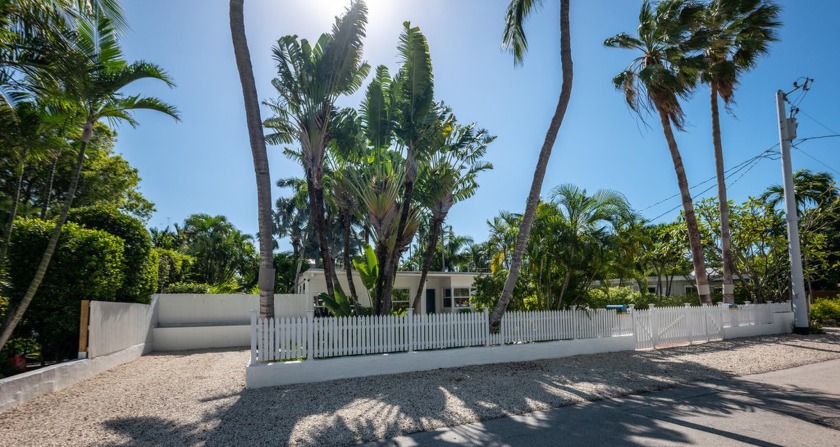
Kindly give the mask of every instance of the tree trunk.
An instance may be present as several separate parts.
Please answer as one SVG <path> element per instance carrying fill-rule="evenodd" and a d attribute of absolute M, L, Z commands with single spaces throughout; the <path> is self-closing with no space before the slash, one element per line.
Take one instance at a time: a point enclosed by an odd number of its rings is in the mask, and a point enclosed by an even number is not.
<path fill-rule="evenodd" d="M 352 265 L 350 253 L 350 243 L 352 216 L 350 210 L 342 209 L 342 215 L 344 223 L 343 233 L 343 241 L 344 245 L 343 249 L 344 253 L 343 259 L 351 299 L 354 309 L 355 316 L 361 316 L 358 301 L 358 297 L 354 283 L 352 273 Z"/>
<path fill-rule="evenodd" d="M 326 235 L 326 228 L 325 207 L 323 199 L 323 186 L 317 186 L 315 184 L 321 185 L 321 179 L 314 169 L 310 168 L 307 173 L 307 180 L 311 209 L 310 220 L 317 237 L 322 260 L 322 264 L 327 292 L 330 297 L 335 297 L 334 288 L 335 269 L 332 260 Z"/>
<path fill-rule="evenodd" d="M 11 207 L 8 220 L 5 226 L 3 236 L 3 243 L 0 247 L 0 266 L 5 265 L 8 248 L 10 241 L 19 203 L 20 195 L 24 173 L 24 158 L 22 155 L 17 167 L 18 169 L 18 176 L 14 192 L 13 194 Z"/>
<path fill-rule="evenodd" d="M 426 250 L 417 292 L 416 293 L 412 306 L 415 313 L 419 313 L 421 296 L 425 288 L 425 282 L 433 261 L 437 242 L 444 219 L 444 217 L 440 217 L 432 216 L 432 231 L 428 238 Z"/>
<path fill-rule="evenodd" d="M 569 0 L 561 0 L 561 13 L 560 11 L 562 82 L 561 91 L 557 106 L 540 152 L 516 243 L 507 278 L 500 298 L 490 317 L 490 331 L 495 333 L 499 329 L 502 317 L 513 294 L 513 290 L 517 282 L 525 250 L 533 223 L 548 162 L 560 127 L 570 100 L 573 78 L 573 66 L 571 54 L 569 10 Z"/>
<path fill-rule="evenodd" d="M 50 214 L 48 212 L 51 201 L 52 191 L 55 175 L 57 169 L 57 165 L 60 159 L 61 153 L 62 151 L 59 149 L 54 160 L 53 160 L 48 178 L 46 189 L 46 195 L 45 202 L 41 211 L 40 216 L 41 220 L 46 220 Z"/>
<path fill-rule="evenodd" d="M 408 154 L 406 158 L 406 176 L 400 218 L 397 229 L 396 236 L 396 240 L 392 252 L 387 255 L 385 270 L 380 272 L 383 276 L 383 280 L 382 305 L 384 313 L 390 313 L 392 301 L 391 295 L 398 265 L 402 252 L 401 248 L 404 242 L 403 237 L 407 222 L 413 197 L 414 185 L 417 169 L 413 145 L 407 149 Z"/>
<path fill-rule="evenodd" d="M 669 117 L 661 108 L 657 107 L 676 173 L 685 217 L 693 266 L 695 274 L 697 288 L 701 304 L 712 304 L 709 288 L 706 269 L 703 254 L 699 230 L 682 159 L 674 136 Z"/>
<path fill-rule="evenodd" d="M 245 31 L 244 18 L 244 0 L 230 0 L 230 24 L 233 47 L 242 89 L 250 143 L 254 166 L 257 190 L 259 233 L 260 267 L 258 279 L 260 294 L 260 317 L 265 318 L 274 318 L 274 292 L 275 272 L 273 264 L 271 183 L 269 167 L 255 82 Z"/>
<path fill-rule="evenodd" d="M 726 185 L 725 180 L 724 163 L 720 127 L 720 121 L 718 105 L 718 94 L 717 83 L 711 82 L 711 91 L 712 134 L 713 138 L 719 201 L 721 237 L 721 246 L 723 266 L 723 299 L 725 303 L 734 303 L 734 287 L 733 276 L 734 266 L 732 258 L 729 210 Z"/>
<path fill-rule="evenodd" d="M 7 316 L 2 326 L 2 332 L 0 332 L 0 350 L 4 346 L 19 323 L 38 290 L 46 273 L 55 250 L 63 227 L 65 223 L 77 189 L 82 168 L 85 158 L 85 151 L 91 136 L 94 123 L 88 122 L 84 128 L 73 176 L 63 207 L 50 239 L 34 276 L 20 303 L 14 309 L 10 308 L 7 311 Z"/>

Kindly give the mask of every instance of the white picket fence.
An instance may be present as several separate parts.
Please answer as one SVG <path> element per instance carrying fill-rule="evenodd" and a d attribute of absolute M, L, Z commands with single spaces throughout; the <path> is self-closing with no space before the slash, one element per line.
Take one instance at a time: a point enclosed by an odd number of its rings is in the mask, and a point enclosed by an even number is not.
<path fill-rule="evenodd" d="M 505 314 L 499 333 L 489 334 L 489 315 L 486 309 L 482 312 L 437 314 L 315 318 L 311 316 L 261 319 L 253 311 L 251 317 L 251 363 L 303 359 L 312 359 L 480 346 L 505 345 L 550 341 L 626 336 L 635 336 L 637 349 L 641 349 L 722 339 L 724 328 L 773 323 L 773 312 L 790 312 L 790 303 L 768 304 L 750 304 L 738 306 L 665 307 L 640 310 L 631 308 L 625 312 L 603 309 L 588 309 L 530 312 L 509 312 Z"/>

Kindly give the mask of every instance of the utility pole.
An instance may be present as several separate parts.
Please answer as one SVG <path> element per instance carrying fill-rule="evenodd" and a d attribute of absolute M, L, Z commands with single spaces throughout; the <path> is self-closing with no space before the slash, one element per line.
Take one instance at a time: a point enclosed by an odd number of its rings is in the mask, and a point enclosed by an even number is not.
<path fill-rule="evenodd" d="M 805 293 L 798 224 L 798 215 L 793 182 L 790 152 L 790 143 L 796 136 L 796 118 L 787 118 L 785 107 L 786 95 L 783 91 L 779 90 L 776 95 L 782 167 L 783 173 L 783 185 L 789 247 L 793 310 L 794 310 L 794 332 L 798 334 L 809 334 L 809 316 L 808 301 Z"/>

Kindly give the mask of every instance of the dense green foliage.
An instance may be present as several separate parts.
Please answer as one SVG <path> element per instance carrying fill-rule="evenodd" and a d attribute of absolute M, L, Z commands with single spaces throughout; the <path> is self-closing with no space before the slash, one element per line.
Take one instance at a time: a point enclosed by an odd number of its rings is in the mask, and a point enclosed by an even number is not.
<path fill-rule="evenodd" d="M 70 212 L 68 219 L 87 228 L 101 230 L 123 239 L 124 245 L 123 283 L 121 288 L 116 291 L 115 301 L 128 302 L 147 303 L 151 302 L 151 295 L 157 290 L 159 262 L 158 254 L 152 250 L 152 244 L 148 231 L 138 219 L 122 213 L 113 207 L 101 206 L 77 208 Z"/>
<path fill-rule="evenodd" d="M 212 293 L 210 285 L 201 283 L 178 282 L 167 285 L 163 290 L 163 293 L 180 294 L 207 294 Z"/>
<path fill-rule="evenodd" d="M 815 301 L 811 306 L 810 312 L 811 312 L 810 318 L 820 323 L 833 326 L 836 326 L 840 324 L 840 297 L 830 299 L 820 299 Z"/>
<path fill-rule="evenodd" d="M 124 244 L 122 239 L 100 230 L 87 229 L 69 222 L 62 229 L 61 238 L 52 262 L 39 291 L 39 299 L 34 301 L 29 308 L 24 324 L 17 329 L 23 334 L 28 330 L 34 331 L 41 346 L 42 355 L 46 358 L 59 360 L 73 357 L 76 353 L 81 300 L 115 301 L 116 293 L 124 284 Z M 54 223 L 35 219 L 20 220 L 16 223 L 9 251 L 10 305 L 17 305 L 29 284 L 38 262 L 54 227 Z"/>
<path fill-rule="evenodd" d="M 157 253 L 158 264 L 157 276 L 158 292 L 160 293 L 178 283 L 182 283 L 186 280 L 190 268 L 194 259 L 190 256 L 171 249 L 156 247 L 152 250 Z"/>

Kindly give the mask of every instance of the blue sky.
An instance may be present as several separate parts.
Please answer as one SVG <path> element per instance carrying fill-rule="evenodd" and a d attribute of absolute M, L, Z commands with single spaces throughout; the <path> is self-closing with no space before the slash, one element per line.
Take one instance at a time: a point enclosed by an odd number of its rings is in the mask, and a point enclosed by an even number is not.
<path fill-rule="evenodd" d="M 226 215 L 241 230 L 253 234 L 257 228 L 255 183 L 240 88 L 230 41 L 227 2 L 199 0 L 146 0 L 124 2 L 131 29 L 123 41 L 128 58 L 152 61 L 167 69 L 179 85 L 173 91 L 150 82 L 138 84 L 135 91 L 158 96 L 179 107 L 184 120 L 176 124 L 166 117 L 140 112 L 140 128 L 121 127 L 117 150 L 140 170 L 142 191 L 158 208 L 148 225 L 162 227 L 198 212 Z M 429 42 L 434 69 L 436 98 L 449 104 L 462 122 L 475 122 L 498 137 L 487 152 L 496 169 L 481 176 L 478 195 L 454 207 L 447 222 L 460 234 L 472 235 L 478 242 L 487 238 L 487 222 L 501 210 L 522 212 L 538 152 L 560 90 L 559 35 L 559 6 L 550 0 L 526 23 L 530 49 L 523 67 L 514 67 L 511 55 L 501 51 L 500 41 L 506 1 L 494 0 L 371 0 L 364 58 L 373 66 L 384 64 L 395 70 L 398 64 L 397 40 L 405 19 L 420 27 Z M 680 205 L 676 198 L 648 207 L 678 193 L 673 166 L 657 120 L 648 127 L 629 111 L 610 80 L 635 57 L 630 51 L 603 48 L 603 39 L 619 32 L 634 32 L 641 0 L 572 0 L 571 19 L 575 76 L 572 100 L 552 155 L 543 190 L 545 196 L 556 184 L 573 183 L 591 192 L 607 187 L 624 193 L 633 207 L 650 219 Z M 782 38 L 742 81 L 732 113 L 721 120 L 726 164 L 732 167 L 777 143 L 775 91 L 789 90 L 795 80 L 805 75 L 817 80 L 800 106 L 799 137 L 810 137 L 840 132 L 840 62 L 837 56 L 840 45 L 840 2 L 782 0 Z M 269 49 L 281 35 L 295 34 L 313 41 L 328 28 L 348 2 L 327 0 L 246 0 L 246 27 L 260 100 L 277 96 L 269 83 L 275 72 Z M 714 176 L 708 90 L 701 87 L 685 105 L 688 121 L 687 131 L 677 136 L 692 186 Z M 793 152 L 793 169 L 840 170 L 840 137 L 806 142 Z M 781 181 L 780 161 L 763 160 L 730 187 L 730 198 L 739 201 Z M 283 156 L 279 147 L 269 147 L 272 179 L 302 176 L 302 168 Z M 339 101 L 345 106 L 357 106 L 362 92 Z M 676 217 L 677 209 L 661 219 Z"/>

